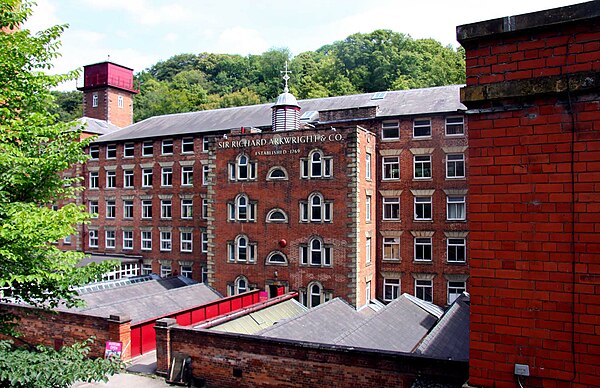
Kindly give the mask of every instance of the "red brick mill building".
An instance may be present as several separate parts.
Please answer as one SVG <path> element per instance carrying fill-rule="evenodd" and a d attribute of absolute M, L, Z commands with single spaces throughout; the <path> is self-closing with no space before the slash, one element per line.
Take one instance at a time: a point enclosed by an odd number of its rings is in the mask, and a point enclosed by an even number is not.
<path fill-rule="evenodd" d="M 468 288 L 466 203 L 467 193 L 467 131 L 457 85 L 424 89 L 386 92 L 298 101 L 286 90 L 275 103 L 153 117 L 99 137 L 90 148 L 91 159 L 84 165 L 85 189 L 82 201 L 97 217 L 65 246 L 88 251 L 97 260 L 107 257 L 139 260 L 140 267 L 130 263 L 124 274 L 136 273 L 180 274 L 208 282 L 223 294 L 235 294 L 255 287 L 273 293 L 276 285 L 299 291 L 303 302 L 312 307 L 339 295 L 358 307 L 375 298 L 389 302 L 405 291 L 443 307 Z M 83 86 L 86 115 L 112 122 L 113 115 L 131 115 L 131 100 L 121 95 L 136 92 L 129 81 L 133 71 L 109 62 L 86 66 Z"/>

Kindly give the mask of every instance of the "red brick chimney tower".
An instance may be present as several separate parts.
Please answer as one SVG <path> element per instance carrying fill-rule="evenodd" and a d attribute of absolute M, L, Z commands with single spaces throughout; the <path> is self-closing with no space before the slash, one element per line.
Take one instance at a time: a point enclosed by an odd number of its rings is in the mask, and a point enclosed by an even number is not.
<path fill-rule="evenodd" d="M 107 121 L 121 128 L 133 124 L 133 95 L 140 91 L 133 89 L 133 69 L 132 69 L 106 61 L 101 63 L 84 66 L 84 86 L 77 89 L 84 92 L 84 103 L 83 116 Z"/>

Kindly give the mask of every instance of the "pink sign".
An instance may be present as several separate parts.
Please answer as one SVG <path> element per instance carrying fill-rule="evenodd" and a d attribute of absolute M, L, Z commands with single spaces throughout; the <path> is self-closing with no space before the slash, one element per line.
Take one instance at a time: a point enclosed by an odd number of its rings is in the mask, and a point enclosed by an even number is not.
<path fill-rule="evenodd" d="M 107 341 L 105 347 L 105 358 L 113 357 L 117 357 L 120 358 L 122 353 L 122 342 L 117 342 Z"/>

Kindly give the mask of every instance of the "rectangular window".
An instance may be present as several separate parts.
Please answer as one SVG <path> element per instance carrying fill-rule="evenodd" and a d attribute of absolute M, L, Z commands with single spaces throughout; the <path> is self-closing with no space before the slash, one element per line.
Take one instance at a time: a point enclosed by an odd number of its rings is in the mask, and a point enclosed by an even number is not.
<path fill-rule="evenodd" d="M 181 185 L 184 186 L 191 186 L 193 183 L 193 166 L 182 166 L 181 173 Z"/>
<path fill-rule="evenodd" d="M 109 159 L 114 159 L 116 158 L 117 150 L 116 145 L 114 144 L 110 144 L 106 146 L 106 158 Z"/>
<path fill-rule="evenodd" d="M 447 261 L 453 263 L 462 263 L 466 262 L 466 240 L 463 238 L 447 238 Z"/>
<path fill-rule="evenodd" d="M 414 220 L 420 220 L 418 221 L 428 220 L 432 220 L 432 199 L 429 195 L 428 197 L 414 197 Z"/>
<path fill-rule="evenodd" d="M 207 137 L 203 137 L 203 152 L 208 152 L 209 150 L 210 145 L 209 138 Z"/>
<path fill-rule="evenodd" d="M 396 278 L 384 278 L 384 301 L 391 301 L 397 298 L 400 294 L 400 279 Z"/>
<path fill-rule="evenodd" d="M 371 180 L 372 174 L 371 158 L 371 154 L 370 153 L 366 153 L 365 170 L 365 177 L 367 180 Z"/>
<path fill-rule="evenodd" d="M 208 236 L 207 232 L 202 232 L 201 235 L 201 245 L 202 253 L 207 253 L 208 251 Z"/>
<path fill-rule="evenodd" d="M 99 174 L 97 171 L 93 171 L 89 173 L 89 188 L 91 189 L 98 188 L 99 186 Z"/>
<path fill-rule="evenodd" d="M 160 276 L 164 278 L 170 276 L 171 276 L 172 270 L 172 265 L 170 264 L 161 264 L 160 269 Z"/>
<path fill-rule="evenodd" d="M 152 168 L 146 168 L 142 170 L 142 187 L 152 187 L 152 180 L 153 172 Z"/>
<path fill-rule="evenodd" d="M 164 199 L 166 200 L 161 200 L 161 218 L 166 219 L 170 219 L 172 216 L 172 201 L 169 199 Z"/>
<path fill-rule="evenodd" d="M 400 179 L 399 157 L 382 157 L 383 180 L 396 180 Z"/>
<path fill-rule="evenodd" d="M 188 137 L 182 139 L 182 153 L 193 153 L 194 151 L 194 139 L 190 137 Z"/>
<path fill-rule="evenodd" d="M 192 219 L 193 213 L 193 200 L 191 199 L 182 199 L 181 202 L 181 218 L 184 219 Z"/>
<path fill-rule="evenodd" d="M 365 261 L 367 265 L 371 263 L 372 256 L 371 253 L 371 237 L 367 237 L 366 239 L 365 248 Z"/>
<path fill-rule="evenodd" d="M 129 250 L 133 249 L 133 231 L 129 230 L 124 230 L 123 233 L 123 249 L 125 250 Z"/>
<path fill-rule="evenodd" d="M 153 154 L 153 141 L 144 141 L 142 145 L 142 156 L 152 156 Z"/>
<path fill-rule="evenodd" d="M 152 274 L 152 264 L 150 263 L 143 263 L 142 266 L 142 275 L 148 275 Z"/>
<path fill-rule="evenodd" d="M 192 278 L 192 266 L 190 265 L 182 265 L 181 268 L 181 275 L 187 278 Z"/>
<path fill-rule="evenodd" d="M 193 235 L 191 231 L 181 231 L 180 234 L 180 248 L 181 252 L 192 252 L 193 244 L 193 240 L 192 242 Z"/>
<path fill-rule="evenodd" d="M 396 197 L 383 197 L 383 220 L 400 220 L 400 199 Z"/>
<path fill-rule="evenodd" d="M 106 188 L 115 188 L 116 186 L 116 171 L 106 171 Z"/>
<path fill-rule="evenodd" d="M 446 136 L 464 136 L 464 119 L 461 115 L 460 117 L 446 117 Z"/>
<path fill-rule="evenodd" d="M 134 171 L 132 170 L 124 170 L 123 173 L 123 184 L 124 188 L 133 188 L 134 186 Z"/>
<path fill-rule="evenodd" d="M 123 156 L 126 158 L 134 157 L 134 143 L 125 143 L 124 145 L 123 152 Z"/>
<path fill-rule="evenodd" d="M 99 100 L 97 92 L 96 94 L 95 92 L 92 96 L 92 107 L 96 108 L 97 106 L 98 108 L 98 100 Z"/>
<path fill-rule="evenodd" d="M 465 178 L 465 165 L 464 154 L 448 154 L 446 157 L 446 178 Z"/>
<path fill-rule="evenodd" d="M 148 219 L 152 218 L 152 200 L 142 200 L 142 218 L 144 219 Z"/>
<path fill-rule="evenodd" d="M 124 106 L 124 100 L 123 96 L 119 95 L 117 101 L 118 99 L 118 108 L 123 108 Z"/>
<path fill-rule="evenodd" d="M 399 139 L 399 122 L 397 121 L 384 121 L 382 124 L 382 131 L 381 138 L 385 140 L 388 139 Z"/>
<path fill-rule="evenodd" d="M 414 240 L 415 257 L 415 261 L 432 261 L 432 237 L 416 237 Z"/>
<path fill-rule="evenodd" d="M 166 187 L 168 187 L 172 186 L 172 174 L 173 170 L 172 167 L 164 167 L 162 168 L 161 177 L 161 186 Z"/>
<path fill-rule="evenodd" d="M 99 209 L 99 205 L 97 200 L 90 200 L 88 204 L 89 209 L 89 213 L 92 214 L 91 218 L 96 218 L 98 217 Z"/>
<path fill-rule="evenodd" d="M 206 165 L 203 165 L 202 172 L 202 185 L 208 185 L 209 181 L 209 178 L 210 166 Z"/>
<path fill-rule="evenodd" d="M 464 221 L 466 218 L 466 211 L 465 196 L 447 196 L 447 220 L 452 221 Z"/>
<path fill-rule="evenodd" d="M 383 240 L 383 260 L 400 260 L 400 237 L 385 237 Z"/>
<path fill-rule="evenodd" d="M 116 202 L 113 200 L 107 200 L 106 203 L 106 218 L 111 218 L 109 219 L 115 218 L 116 214 Z"/>
<path fill-rule="evenodd" d="M 116 232 L 113 230 L 105 230 L 105 247 L 108 249 L 114 249 L 116 246 Z"/>
<path fill-rule="evenodd" d="M 171 233 L 170 231 L 161 231 L 160 234 L 160 251 L 171 251 L 172 244 Z"/>
<path fill-rule="evenodd" d="M 432 177 L 432 170 L 431 155 L 414 155 L 414 179 L 428 179 Z"/>
<path fill-rule="evenodd" d="M 208 199 L 202 199 L 202 219 L 207 219 L 208 217 Z"/>
<path fill-rule="evenodd" d="M 133 200 L 124 200 L 123 203 L 123 218 L 128 219 L 132 219 L 133 217 Z"/>
<path fill-rule="evenodd" d="M 65 244 L 71 244 L 72 240 L 72 236 L 71 235 L 67 235 L 69 236 L 64 237 L 63 242 Z"/>
<path fill-rule="evenodd" d="M 415 280 L 415 296 L 420 299 L 429 302 L 433 302 L 433 285 L 432 280 Z"/>
<path fill-rule="evenodd" d="M 413 123 L 413 137 L 415 138 L 426 137 L 431 137 L 431 120 L 429 119 L 421 119 L 419 120 L 414 120 Z"/>
<path fill-rule="evenodd" d="M 372 197 L 369 195 L 366 196 L 365 207 L 365 216 L 366 222 L 371 222 L 371 209 L 372 205 L 371 200 Z"/>
<path fill-rule="evenodd" d="M 144 250 L 151 250 L 152 248 L 152 232 L 150 231 L 142 231 L 141 234 L 141 249 Z"/>
<path fill-rule="evenodd" d="M 91 160 L 95 160 L 99 159 L 99 152 L 100 154 L 99 146 L 95 145 L 91 145 L 93 146 L 90 146 L 89 151 L 90 158 Z"/>
<path fill-rule="evenodd" d="M 98 230 L 89 230 L 89 247 L 92 248 L 97 248 L 99 244 L 99 234 Z"/>
<path fill-rule="evenodd" d="M 462 281 L 448 281 L 448 297 L 447 302 L 448 304 L 452 304 L 462 293 L 466 291 L 466 282 Z"/>
<path fill-rule="evenodd" d="M 161 151 L 162 155 L 169 155 L 173 154 L 173 140 L 171 139 L 164 139 L 162 142 L 162 147 Z"/>

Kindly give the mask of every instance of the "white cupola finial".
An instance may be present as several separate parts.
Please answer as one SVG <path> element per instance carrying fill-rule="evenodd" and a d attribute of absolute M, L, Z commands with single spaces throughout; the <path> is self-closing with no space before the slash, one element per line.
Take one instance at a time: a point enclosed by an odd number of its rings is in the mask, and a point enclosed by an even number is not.
<path fill-rule="evenodd" d="M 289 71 L 288 68 L 288 61 L 286 61 L 285 64 L 285 69 L 284 71 L 280 71 L 283 75 L 284 73 L 283 77 L 282 77 L 285 82 L 284 91 L 284 93 L 288 93 L 289 91 L 288 85 L 288 81 L 290 78 L 289 73 L 292 73 L 292 71 Z"/>

